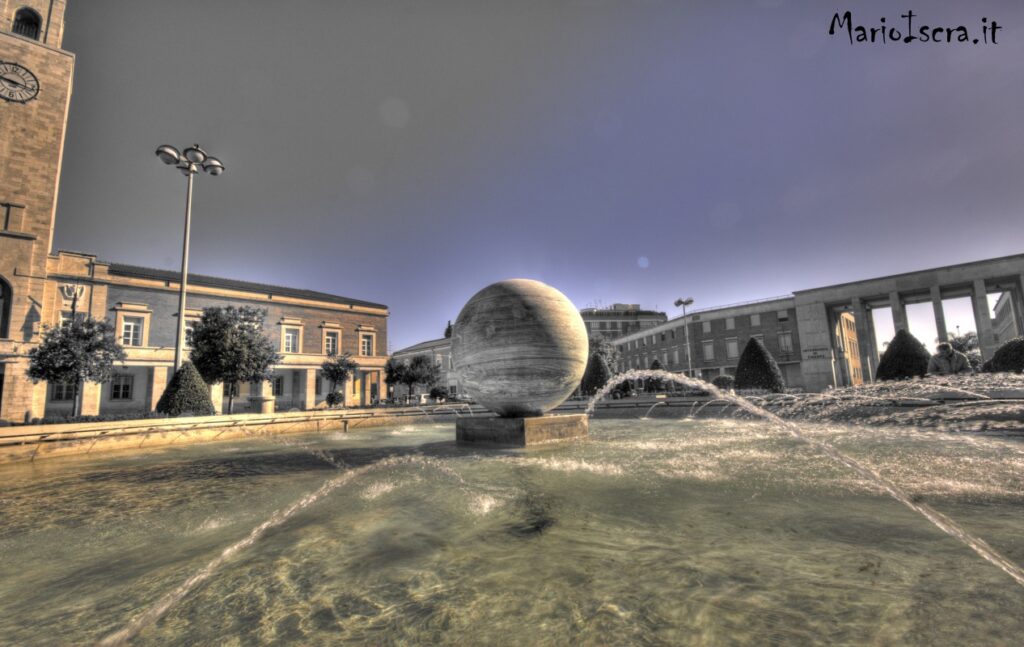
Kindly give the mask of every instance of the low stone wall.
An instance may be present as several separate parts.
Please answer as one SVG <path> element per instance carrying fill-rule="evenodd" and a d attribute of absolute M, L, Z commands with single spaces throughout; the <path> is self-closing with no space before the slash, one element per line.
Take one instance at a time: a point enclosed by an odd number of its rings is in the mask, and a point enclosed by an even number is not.
<path fill-rule="evenodd" d="M 0 463 L 40 459 L 50 457 L 124 450 L 136 450 L 167 445 L 225 440 L 268 435 L 350 430 L 377 427 L 409 422 L 453 420 L 459 412 L 441 407 L 437 411 L 420 408 L 393 408 L 223 415 L 215 416 L 168 418 L 0 427 Z M 474 409 L 474 415 L 486 414 L 482 409 Z"/>

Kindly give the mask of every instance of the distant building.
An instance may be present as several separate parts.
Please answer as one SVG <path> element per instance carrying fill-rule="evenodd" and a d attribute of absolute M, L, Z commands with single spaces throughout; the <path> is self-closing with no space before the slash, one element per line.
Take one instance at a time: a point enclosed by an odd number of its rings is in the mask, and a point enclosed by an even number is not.
<path fill-rule="evenodd" d="M 71 315 L 71 309 L 110 321 L 128 357 L 125 365 L 116 365 L 113 379 L 103 384 L 86 383 L 82 389 L 82 414 L 151 412 L 171 375 L 176 337 L 179 272 L 108 263 L 87 254 L 52 251 L 57 198 L 75 57 L 62 49 L 65 1 L 25 0 L 11 3 L 0 0 L 0 57 L 4 80 L 0 85 L 0 389 L 0 420 L 19 421 L 72 411 L 75 385 L 33 383 L 27 376 L 28 352 L 39 343 L 43 331 Z M 277 409 L 320 407 L 330 386 L 322 382 L 319 367 L 331 352 L 350 352 L 360 368 L 344 390 L 348 405 L 370 405 L 383 391 L 383 367 L 386 360 L 388 310 L 385 305 L 306 290 L 190 274 L 186 321 L 196 320 L 205 306 L 248 305 L 267 309 L 265 331 L 284 356 L 268 383 L 211 386 L 214 407 L 219 410 L 227 399 L 223 389 L 235 389 L 235 411 L 248 410 L 248 395 L 273 396 Z"/>
<path fill-rule="evenodd" d="M 781 297 L 768 300 L 693 311 L 655 326 L 631 333 L 613 341 L 621 356 L 618 370 L 648 369 L 656 358 L 665 370 L 697 377 L 708 381 L 722 374 L 733 375 L 740 355 L 751 337 L 759 338 L 780 365 L 787 386 L 802 387 L 800 368 L 800 345 L 793 297 Z M 689 362 L 687 356 L 687 327 L 689 334 Z"/>
<path fill-rule="evenodd" d="M 638 304 L 615 304 L 608 308 L 587 308 L 579 310 L 590 338 L 601 337 L 608 339 L 614 339 L 641 330 L 656 326 L 667 321 L 667 315 L 663 312 L 641 309 Z"/>
<path fill-rule="evenodd" d="M 451 339 L 446 337 L 419 343 L 396 351 L 392 354 L 392 358 L 397 361 L 407 362 L 417 355 L 423 355 L 429 358 L 438 369 L 439 379 L 435 386 L 446 387 L 450 395 L 459 395 L 461 391 L 459 379 L 453 368 L 451 356 Z M 403 398 L 410 394 L 404 385 L 394 385 L 394 397 Z M 430 388 L 421 385 L 414 388 L 414 394 L 429 392 Z"/>
<path fill-rule="evenodd" d="M 838 316 L 835 330 L 837 369 L 841 373 L 837 378 L 840 384 L 846 386 L 858 385 L 864 383 L 859 346 L 856 329 L 855 318 L 851 312 L 840 312 Z"/>
<path fill-rule="evenodd" d="M 1009 291 L 1002 293 L 998 299 L 993 309 L 995 315 L 992 322 L 994 336 L 996 344 L 1002 344 L 1020 335 L 1014 322 L 1017 320 L 1014 310 L 1014 306 L 1012 297 L 1013 293 Z"/>

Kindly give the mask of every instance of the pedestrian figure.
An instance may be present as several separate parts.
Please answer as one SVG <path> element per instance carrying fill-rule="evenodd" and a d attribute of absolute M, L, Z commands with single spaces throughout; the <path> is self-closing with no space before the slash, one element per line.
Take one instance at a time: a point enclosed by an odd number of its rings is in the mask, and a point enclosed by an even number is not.
<path fill-rule="evenodd" d="M 971 375 L 973 372 L 969 360 L 965 354 L 955 350 L 949 343 L 944 342 L 937 345 L 937 351 L 930 359 L 927 370 L 929 375 Z"/>

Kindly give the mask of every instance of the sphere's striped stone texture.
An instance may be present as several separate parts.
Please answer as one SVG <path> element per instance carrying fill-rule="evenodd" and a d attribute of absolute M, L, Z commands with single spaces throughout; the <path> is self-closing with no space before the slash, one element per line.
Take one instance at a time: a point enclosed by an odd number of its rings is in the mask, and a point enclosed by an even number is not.
<path fill-rule="evenodd" d="M 588 358 L 588 339 L 585 326 L 577 309 L 561 292 L 539 281 L 524 279 L 510 279 L 490 285 L 473 296 L 462 309 L 454 326 L 452 344 L 453 365 L 467 394 L 477 402 L 504 417 L 537 416 L 559 405 L 579 386 Z"/>

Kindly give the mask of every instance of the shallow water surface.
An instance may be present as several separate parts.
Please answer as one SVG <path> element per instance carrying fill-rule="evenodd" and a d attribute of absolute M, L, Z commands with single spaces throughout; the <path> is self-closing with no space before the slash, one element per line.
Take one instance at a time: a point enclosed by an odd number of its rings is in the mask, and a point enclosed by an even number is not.
<path fill-rule="evenodd" d="M 985 644 L 1017 644 L 1024 633 L 1024 588 L 924 519 L 809 447 L 767 424 L 735 421 L 593 420 L 588 441 L 528 450 L 489 451 L 455 447 L 451 425 L 418 425 L 355 433 L 289 436 L 287 447 L 263 439 L 178 447 L 143 454 L 50 460 L 0 469 L 0 644 L 93 644 L 125 626 L 264 521 L 348 470 L 354 475 L 232 556 L 133 640 L 131 644 L 567 644 Z M 1018 565 L 1024 560 L 1024 443 L 889 430 L 805 425 L 805 431 L 863 462 L 956 521 Z M 325 451 L 341 471 L 313 453 Z"/>

